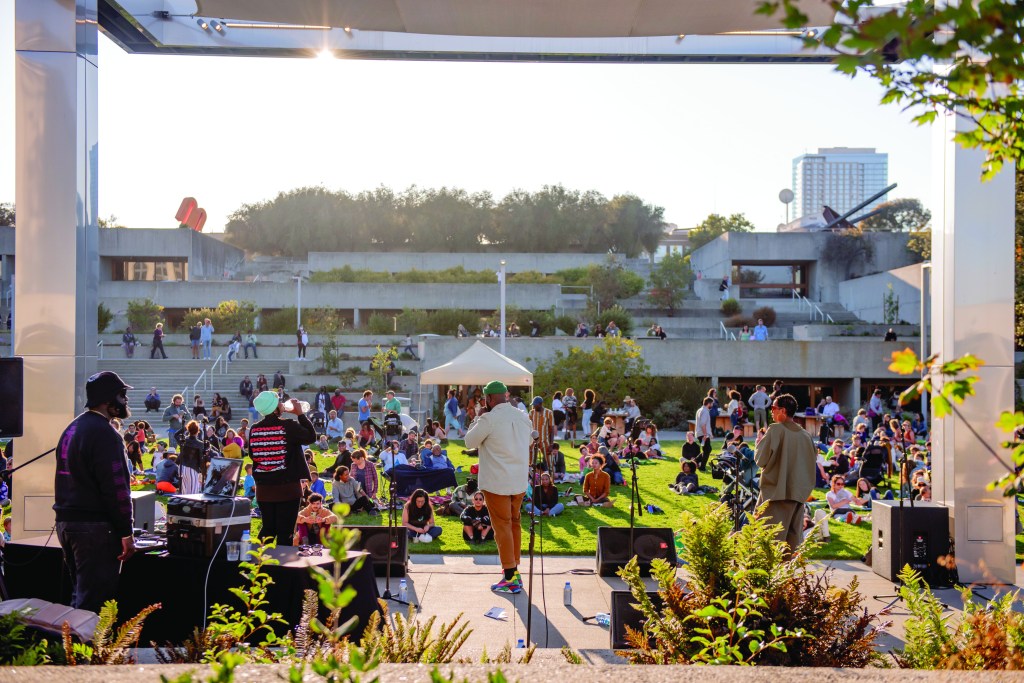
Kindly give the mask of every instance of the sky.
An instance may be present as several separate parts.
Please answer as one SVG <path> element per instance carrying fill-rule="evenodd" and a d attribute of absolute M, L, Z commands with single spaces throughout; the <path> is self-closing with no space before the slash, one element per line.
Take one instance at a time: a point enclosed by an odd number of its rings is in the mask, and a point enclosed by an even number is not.
<path fill-rule="evenodd" d="M 851 79 L 826 66 L 574 64 L 517 64 L 150 56 L 129 55 L 101 36 L 99 63 L 99 213 L 131 228 L 175 227 L 174 214 L 183 197 L 192 195 L 208 213 L 207 232 L 221 231 L 229 215 L 244 204 L 272 199 L 279 192 L 310 185 L 356 192 L 384 185 L 399 191 L 412 185 L 490 191 L 497 201 L 513 188 L 535 191 L 551 183 L 605 194 L 633 193 L 664 210 L 665 221 L 684 227 L 696 226 L 710 213 L 743 213 L 760 230 L 774 230 L 786 215 L 777 193 L 791 186 L 792 158 L 820 147 L 872 147 L 889 154 L 889 181 L 900 185 L 888 198 L 917 197 L 931 208 L 931 131 L 915 126 L 898 106 L 877 104 L 882 90 L 865 76 Z M 13 0 L 0 0 L 0 202 L 14 202 Z"/>

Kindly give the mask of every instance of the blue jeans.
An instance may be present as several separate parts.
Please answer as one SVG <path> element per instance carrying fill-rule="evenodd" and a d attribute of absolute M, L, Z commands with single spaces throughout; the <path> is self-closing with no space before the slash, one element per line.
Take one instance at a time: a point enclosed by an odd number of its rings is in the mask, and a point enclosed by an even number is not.
<path fill-rule="evenodd" d="M 250 347 L 253 353 L 253 357 L 258 359 L 256 344 L 252 343 L 248 343 L 243 346 L 244 348 L 245 357 L 247 360 Z"/>
<path fill-rule="evenodd" d="M 549 511 L 550 516 L 556 516 L 564 512 L 565 506 L 561 503 L 556 503 Z M 527 514 L 534 514 L 534 506 L 528 502 L 525 507 Z M 536 514 L 540 514 L 545 510 L 538 507 Z"/>
<path fill-rule="evenodd" d="M 212 340 L 205 340 L 201 341 L 202 349 L 203 359 L 211 359 L 211 352 Z"/>
<path fill-rule="evenodd" d="M 72 590 L 72 607 L 98 612 L 106 601 L 115 599 L 121 564 L 118 558 L 122 551 L 121 539 L 116 535 L 111 524 L 104 522 L 57 522 L 56 527 L 57 536 L 64 553 L 66 563 L 70 571 Z"/>
<path fill-rule="evenodd" d="M 615 472 L 610 477 L 613 484 L 620 485 L 624 484 L 624 475 L 620 472 Z"/>

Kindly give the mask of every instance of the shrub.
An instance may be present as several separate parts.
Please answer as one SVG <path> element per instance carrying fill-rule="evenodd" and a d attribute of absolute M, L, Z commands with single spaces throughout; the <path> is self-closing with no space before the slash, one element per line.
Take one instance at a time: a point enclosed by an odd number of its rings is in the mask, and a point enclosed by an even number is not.
<path fill-rule="evenodd" d="M 758 515 L 734 534 L 730 510 L 725 504 L 713 507 L 699 517 L 683 512 L 681 561 L 688 566 L 690 593 L 675 579 L 675 569 L 662 559 L 652 562 L 652 575 L 656 578 L 662 606 L 655 608 L 633 558 L 620 572 L 645 618 L 641 631 L 627 629 L 627 639 L 634 650 L 621 654 L 634 663 L 667 664 L 679 663 L 752 664 L 791 666 L 862 667 L 879 658 L 874 651 L 874 641 L 887 624 L 872 625 L 878 620 L 863 607 L 855 579 L 846 589 L 830 584 L 831 569 L 821 573 L 809 566 L 808 556 L 818 545 L 808 541 L 791 557 L 784 556 L 785 544 L 776 540 L 777 525 Z"/>
<path fill-rule="evenodd" d="M 582 387 L 590 388 L 603 398 L 618 400 L 627 394 L 639 396 L 639 390 L 650 383 L 649 368 L 642 358 L 642 350 L 639 344 L 627 339 L 607 337 L 589 350 L 576 346 L 571 347 L 568 354 L 558 351 L 552 359 L 538 363 L 534 376 L 536 394 L 550 395 L 567 387 L 581 388 L 578 394 L 582 395 Z"/>
<path fill-rule="evenodd" d="M 691 377 L 653 377 L 639 387 L 633 395 L 644 414 L 653 420 L 659 429 L 688 429 L 688 420 L 693 418 L 696 411 L 700 406 L 710 384 L 709 378 Z"/>
<path fill-rule="evenodd" d="M 742 328 L 745 325 L 751 325 L 751 318 L 742 314 L 737 314 L 728 318 L 723 322 L 726 327 Z"/>
<path fill-rule="evenodd" d="M 182 329 L 187 330 L 197 323 L 201 324 L 206 318 L 210 318 L 215 329 L 221 334 L 233 334 L 237 331 L 244 332 L 254 329 L 256 316 L 259 312 L 254 302 L 240 302 L 233 300 L 223 301 L 214 309 L 207 308 L 195 309 L 189 309 L 185 314 L 181 322 Z"/>
<path fill-rule="evenodd" d="M 601 313 L 593 318 L 591 328 L 592 334 L 597 324 L 599 324 L 606 329 L 609 321 L 614 320 L 620 329 L 623 336 L 631 336 L 633 331 L 633 321 L 632 317 L 626 309 L 618 305 L 616 305 L 602 311 Z"/>
<path fill-rule="evenodd" d="M 456 336 L 459 323 L 464 325 L 471 335 L 479 333 L 481 327 L 479 314 L 475 312 L 461 309 L 439 309 L 430 314 L 429 319 L 428 332 L 445 336 Z"/>
<path fill-rule="evenodd" d="M 730 316 L 736 315 L 742 312 L 742 308 L 739 301 L 733 298 L 729 298 L 722 301 L 720 310 L 723 315 Z"/>
<path fill-rule="evenodd" d="M 774 308 L 769 306 L 765 306 L 755 309 L 751 316 L 752 321 L 755 326 L 758 319 L 763 319 L 765 326 L 770 327 L 774 325 L 776 320 L 776 312 Z"/>
<path fill-rule="evenodd" d="M 390 316 L 379 313 L 373 313 L 367 322 L 367 329 L 372 334 L 389 334 L 394 332 L 395 324 L 394 319 Z"/>
<path fill-rule="evenodd" d="M 426 310 L 418 309 L 403 309 L 402 313 L 398 315 L 398 329 L 399 333 L 412 335 L 426 332 L 429 326 L 429 315 Z"/>
<path fill-rule="evenodd" d="M 260 331 L 264 334 L 294 334 L 296 330 L 296 308 L 286 308 L 271 312 L 264 311 L 261 317 Z"/>
<path fill-rule="evenodd" d="M 326 308 L 303 309 L 302 316 L 302 323 L 308 333 L 325 334 L 336 334 L 347 328 L 348 322 L 338 310 Z M 260 331 L 265 334 L 295 334 L 297 327 L 297 308 L 290 307 L 271 312 L 264 312 L 261 317 Z"/>
<path fill-rule="evenodd" d="M 153 302 L 150 298 L 143 299 L 129 300 L 127 308 L 127 318 L 132 327 L 136 332 L 141 331 L 152 330 L 158 322 L 162 321 L 164 317 L 164 307 Z"/>
<path fill-rule="evenodd" d="M 112 321 L 113 317 L 112 311 L 102 302 L 99 302 L 97 309 L 97 333 L 103 333 L 108 328 Z"/>
<path fill-rule="evenodd" d="M 548 276 L 534 270 L 523 271 L 509 275 L 507 281 L 510 284 L 560 284 L 560 280 L 554 276 Z"/>

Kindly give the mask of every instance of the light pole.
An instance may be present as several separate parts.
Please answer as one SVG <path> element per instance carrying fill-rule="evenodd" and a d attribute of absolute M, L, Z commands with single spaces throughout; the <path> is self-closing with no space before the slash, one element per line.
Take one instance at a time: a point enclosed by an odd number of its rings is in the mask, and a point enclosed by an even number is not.
<path fill-rule="evenodd" d="M 506 325 L 505 308 L 506 292 L 505 288 L 506 262 L 504 259 L 500 261 L 500 270 L 498 275 L 500 288 L 500 353 L 505 356 Z"/>
<path fill-rule="evenodd" d="M 301 317 L 302 311 L 301 294 L 301 290 L 302 276 L 301 275 L 297 276 L 293 276 L 297 283 L 297 328 L 301 328 Z"/>

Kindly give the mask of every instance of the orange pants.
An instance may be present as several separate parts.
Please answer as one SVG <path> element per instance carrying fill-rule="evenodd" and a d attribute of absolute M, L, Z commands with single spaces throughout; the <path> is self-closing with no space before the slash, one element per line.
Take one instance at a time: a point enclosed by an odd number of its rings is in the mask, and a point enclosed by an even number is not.
<path fill-rule="evenodd" d="M 491 521 L 501 563 L 503 570 L 518 567 L 521 557 L 522 531 L 520 521 L 521 517 L 520 510 L 526 492 L 510 495 L 495 494 L 484 490 L 485 500 Z"/>

